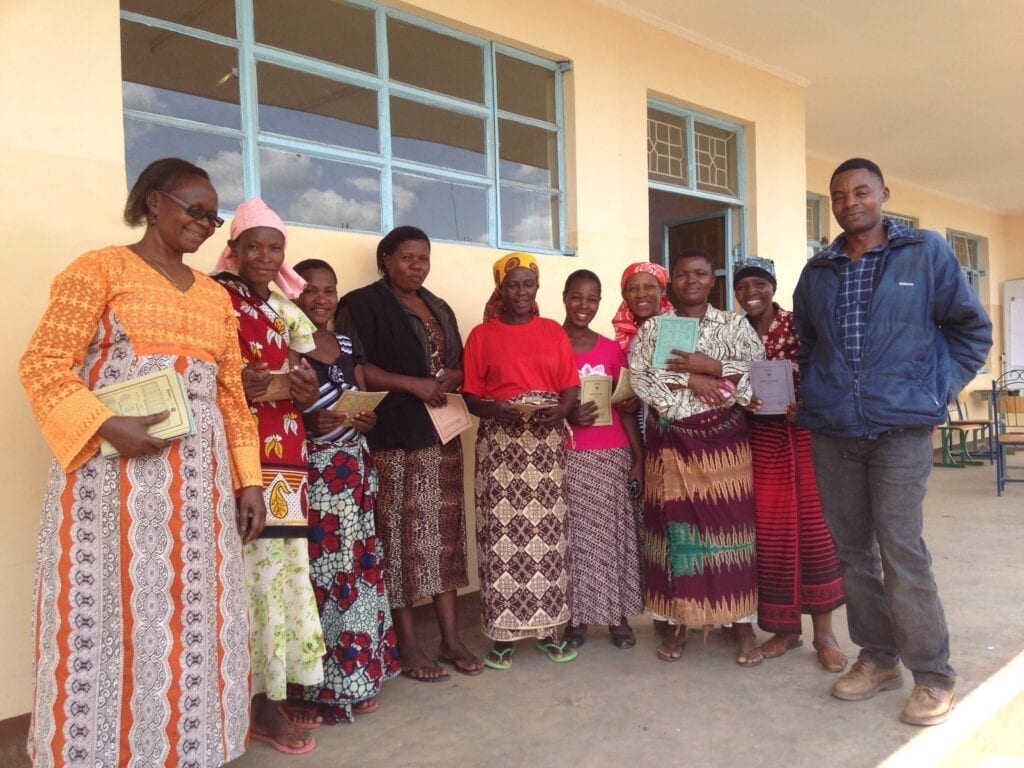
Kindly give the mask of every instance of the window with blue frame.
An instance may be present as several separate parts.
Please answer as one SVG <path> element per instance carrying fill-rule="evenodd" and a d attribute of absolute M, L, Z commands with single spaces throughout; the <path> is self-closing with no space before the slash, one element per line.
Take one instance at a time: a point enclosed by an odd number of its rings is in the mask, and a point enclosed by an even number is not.
<path fill-rule="evenodd" d="M 290 223 L 380 233 L 402 223 L 422 227 L 434 239 L 555 253 L 566 251 L 563 77 L 569 66 L 472 36 L 375 3 L 350 0 L 121 0 L 122 83 L 127 177 L 131 182 L 151 160 L 169 155 L 184 157 L 209 171 L 219 194 L 221 209 L 228 212 L 249 196 L 260 195 Z"/>
<path fill-rule="evenodd" d="M 986 266 L 986 260 L 987 241 L 979 236 L 954 230 L 947 230 L 947 239 L 957 258 L 965 275 L 976 294 L 985 299 L 984 282 L 987 273 Z"/>

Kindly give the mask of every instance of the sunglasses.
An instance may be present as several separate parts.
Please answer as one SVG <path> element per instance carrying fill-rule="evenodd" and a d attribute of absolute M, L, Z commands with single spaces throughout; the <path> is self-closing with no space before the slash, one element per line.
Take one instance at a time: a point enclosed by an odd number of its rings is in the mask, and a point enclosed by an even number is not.
<path fill-rule="evenodd" d="M 167 191 L 161 190 L 157 190 L 161 194 L 169 198 L 183 209 L 187 215 L 198 221 L 199 220 L 206 219 L 212 227 L 219 228 L 224 224 L 224 220 L 218 216 L 216 211 L 207 211 L 197 204 L 190 205 Z"/>

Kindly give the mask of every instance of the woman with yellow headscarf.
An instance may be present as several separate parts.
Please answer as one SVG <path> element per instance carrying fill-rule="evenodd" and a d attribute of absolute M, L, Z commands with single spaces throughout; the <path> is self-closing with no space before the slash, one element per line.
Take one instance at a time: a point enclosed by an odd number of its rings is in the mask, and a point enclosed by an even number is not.
<path fill-rule="evenodd" d="M 577 399 L 579 379 L 570 342 L 561 324 L 538 316 L 535 301 L 539 283 L 539 267 L 532 255 L 512 252 L 494 264 L 495 291 L 485 312 L 485 322 L 472 331 L 465 346 L 463 390 L 469 409 L 481 419 L 477 440 L 476 503 L 483 632 L 495 642 L 483 662 L 494 670 L 511 667 L 514 641 L 530 637 L 538 638 L 537 648 L 555 662 L 571 661 L 578 652 L 558 640 L 558 628 L 569 620 L 565 490 L 566 436 L 565 419 Z"/>

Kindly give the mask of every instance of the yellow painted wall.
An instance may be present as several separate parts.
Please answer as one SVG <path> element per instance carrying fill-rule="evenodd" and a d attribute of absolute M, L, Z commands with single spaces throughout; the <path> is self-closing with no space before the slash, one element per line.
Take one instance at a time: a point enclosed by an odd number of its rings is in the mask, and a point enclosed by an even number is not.
<path fill-rule="evenodd" d="M 7 492 L 0 520 L 0 612 L 7 630 L 0 634 L 0 719 L 28 711 L 31 693 L 31 589 L 38 510 L 50 456 L 25 403 L 14 365 L 43 309 L 52 275 L 82 251 L 113 242 L 129 242 L 136 236 L 119 222 L 125 196 L 117 0 L 5 0 L 0 6 L 0 169 L 0 233 L 5 244 L 8 326 L 3 338 L 0 396 L 7 405 L 5 437 L 0 444 L 0 481 Z M 606 280 L 605 301 L 595 326 L 607 333 L 617 301 L 617 279 L 626 262 L 647 259 L 646 102 L 651 95 L 746 125 L 750 250 L 777 259 L 781 296 L 792 290 L 804 256 L 804 99 L 802 89 L 585 0 L 466 3 L 460 0 L 426 0 L 409 8 L 457 26 L 574 64 L 567 86 L 571 242 L 579 248 L 578 258 L 541 257 L 543 314 L 561 319 L 560 287 L 568 272 L 586 265 Z M 477 321 L 490 286 L 490 264 L 498 254 L 489 248 L 436 244 L 429 287 L 452 303 L 466 334 Z M 338 267 L 343 288 L 357 287 L 374 279 L 372 236 L 294 228 L 289 239 L 289 258 L 323 257 Z M 191 259 L 196 266 L 209 269 L 226 236 L 222 233 Z M 52 23 L 73 13 L 73 23 Z"/>

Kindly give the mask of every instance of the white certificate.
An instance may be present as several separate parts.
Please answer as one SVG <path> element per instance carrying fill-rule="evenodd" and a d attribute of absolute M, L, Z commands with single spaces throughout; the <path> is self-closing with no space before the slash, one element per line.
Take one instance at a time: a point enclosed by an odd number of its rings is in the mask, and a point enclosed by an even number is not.
<path fill-rule="evenodd" d="M 445 397 L 447 401 L 445 405 L 435 407 L 424 404 L 428 414 L 442 443 L 446 444 L 471 426 L 471 421 L 469 412 L 463 397 L 457 394 L 446 393 Z"/>

